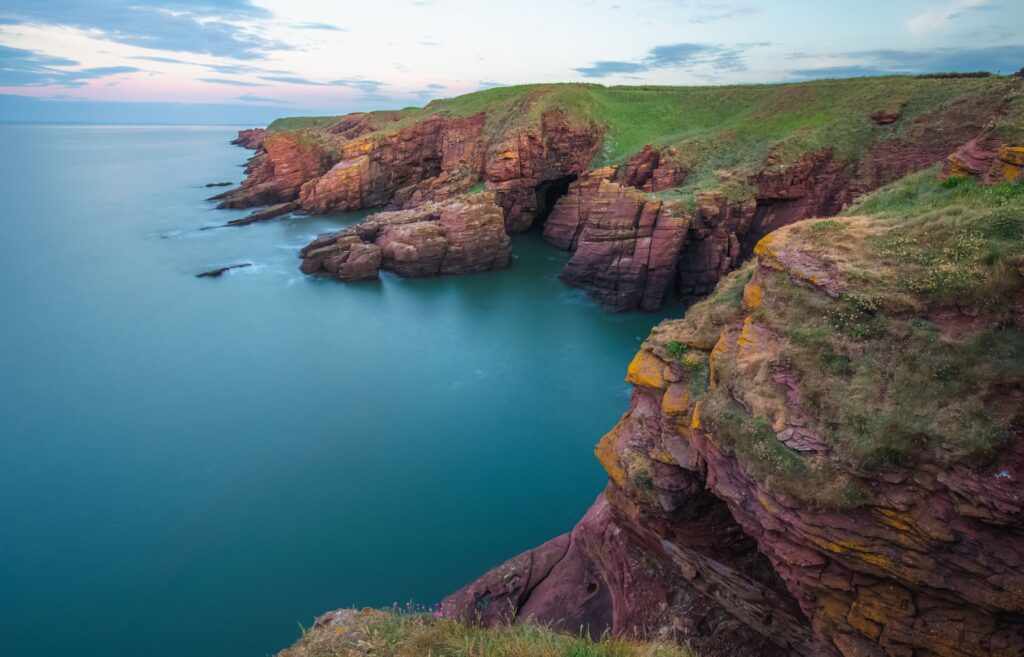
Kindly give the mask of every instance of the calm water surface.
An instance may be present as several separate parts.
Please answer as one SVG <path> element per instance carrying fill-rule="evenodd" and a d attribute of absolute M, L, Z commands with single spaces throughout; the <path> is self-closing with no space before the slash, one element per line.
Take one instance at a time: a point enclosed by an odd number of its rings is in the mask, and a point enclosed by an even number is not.
<path fill-rule="evenodd" d="M 315 235 L 354 222 L 359 215 L 282 220 L 241 228 L 199 231 L 244 213 L 212 209 L 204 182 L 240 181 L 247 152 L 227 144 L 232 128 L 1 126 L 3 155 L 0 272 L 0 654 L 15 656 L 262 656 L 288 645 L 315 614 L 340 606 L 385 605 L 409 599 L 430 604 L 494 564 L 570 528 L 603 485 L 592 446 L 627 407 L 624 366 L 658 316 L 609 314 L 556 279 L 565 257 L 529 235 L 515 238 L 516 264 L 506 271 L 464 278 L 400 280 L 351 285 L 301 276 L 296 251 Z M 217 279 L 195 279 L 196 272 L 236 261 L 255 264 Z"/>

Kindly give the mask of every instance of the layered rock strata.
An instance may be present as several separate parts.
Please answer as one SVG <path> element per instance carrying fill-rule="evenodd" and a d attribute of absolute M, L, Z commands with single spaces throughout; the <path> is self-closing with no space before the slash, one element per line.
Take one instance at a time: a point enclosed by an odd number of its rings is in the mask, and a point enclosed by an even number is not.
<path fill-rule="evenodd" d="M 511 262 L 511 242 L 504 229 L 503 214 L 490 193 L 480 193 L 443 202 L 427 202 L 412 209 L 375 213 L 356 225 L 335 233 L 319 237 L 301 251 L 301 270 L 306 274 L 331 276 L 344 281 L 368 280 L 377 278 L 380 268 L 404 276 L 425 276 L 470 274 L 508 267 Z"/>
<path fill-rule="evenodd" d="M 667 297 L 697 300 L 749 255 L 757 241 L 772 230 L 807 217 L 834 214 L 862 194 L 947 158 L 950 152 L 963 145 L 949 160 L 949 173 L 979 175 L 986 180 L 1014 180 L 1022 171 L 1020 148 L 992 138 L 986 126 L 1005 111 L 1005 97 L 981 92 L 924 110 L 902 99 L 864 111 L 862 116 L 828 118 L 857 133 L 862 145 L 837 147 L 828 139 L 812 150 L 800 136 L 814 126 L 797 128 L 759 149 L 750 161 L 708 173 L 704 161 L 719 161 L 722 151 L 736 147 L 737 133 L 725 127 L 707 128 L 707 135 L 664 146 L 646 145 L 613 168 L 594 168 L 594 160 L 617 140 L 588 110 L 544 102 L 552 90 L 525 90 L 511 100 L 461 117 L 441 112 L 349 114 L 324 127 L 242 132 L 237 143 L 259 149 L 247 166 L 248 177 L 240 188 L 215 197 L 226 208 L 270 206 L 314 213 L 342 212 L 367 208 L 408 211 L 428 202 L 443 203 L 484 187 L 492 193 L 510 235 L 544 222 L 545 239 L 557 246 L 574 252 L 563 277 L 615 309 L 657 309 Z M 817 94 L 808 84 L 778 90 L 780 102 Z M 776 120 L 770 113 L 751 116 L 749 122 Z M 424 231 L 416 235 L 435 242 L 434 234 Z"/>

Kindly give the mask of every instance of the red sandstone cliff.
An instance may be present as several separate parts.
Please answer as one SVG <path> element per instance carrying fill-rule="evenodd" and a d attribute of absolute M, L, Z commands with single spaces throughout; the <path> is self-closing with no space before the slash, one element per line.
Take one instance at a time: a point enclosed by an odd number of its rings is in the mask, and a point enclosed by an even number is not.
<path fill-rule="evenodd" d="M 978 390 L 986 413 L 1016 436 L 981 462 L 941 462 L 924 447 L 892 463 L 858 467 L 830 440 L 828 426 L 805 397 L 804 376 L 836 376 L 795 366 L 791 335 L 795 302 L 825 309 L 857 299 L 865 266 L 878 261 L 861 258 L 891 227 L 857 216 L 825 222 L 838 236 L 824 249 L 807 223 L 783 228 L 760 241 L 754 263 L 729 278 L 715 296 L 692 309 L 686 318 L 658 325 L 629 366 L 627 379 L 635 388 L 628 413 L 599 443 L 596 454 L 610 476 L 607 489 L 571 533 L 505 563 L 446 599 L 446 608 L 486 624 L 531 620 L 577 631 L 670 636 L 691 642 L 700 654 L 821 655 L 851 657 L 1006 657 L 1024 655 L 1024 378 L 1019 368 L 997 358 L 992 379 L 965 385 Z M 1002 340 L 1018 340 L 998 326 L 1024 331 L 1024 313 L 1012 310 L 1024 301 L 1023 265 L 1000 292 L 1011 300 L 988 315 L 964 308 L 961 325 L 946 318 L 950 311 L 932 312 L 947 350 L 960 349 L 972 331 L 996 330 Z M 898 327 L 886 343 L 836 338 L 860 355 L 910 348 Z M 799 316 L 809 329 L 819 318 Z M 943 443 L 937 453 L 957 450 Z M 761 427 L 752 439 L 749 426 Z"/>
<path fill-rule="evenodd" d="M 233 224 L 251 223 L 297 210 L 320 213 L 361 209 L 412 210 L 423 204 L 448 202 L 483 186 L 492 192 L 509 235 L 544 221 L 544 238 L 554 246 L 574 252 L 563 277 L 615 309 L 658 309 L 666 298 L 699 299 L 750 254 L 754 244 L 772 230 L 807 217 L 832 214 L 866 192 L 944 159 L 950 152 L 968 142 L 951 161 L 951 172 L 977 172 L 1002 176 L 1016 166 L 1012 149 L 1000 154 L 1001 142 L 983 136 L 987 122 L 1002 111 L 998 95 L 978 95 L 906 117 L 902 107 L 873 109 L 855 120 L 872 127 L 864 147 L 841 156 L 828 146 L 793 156 L 781 143 L 750 169 L 718 171 L 718 182 L 689 185 L 690 174 L 709 153 L 690 152 L 686 146 L 644 147 L 616 167 L 590 168 L 608 141 L 608 128 L 556 108 L 533 109 L 542 92 L 526 92 L 499 116 L 494 109 L 460 117 L 431 112 L 417 119 L 351 114 L 324 128 L 241 132 L 238 143 L 259 149 L 247 167 L 248 177 L 240 188 L 218 196 L 223 208 L 271 206 Z M 406 244 L 423 239 L 422 252 L 437 240 L 432 228 L 408 232 Z M 335 273 L 308 263 L 303 269 L 320 274 Z"/>
<path fill-rule="evenodd" d="M 278 204 L 260 217 L 294 209 L 323 212 L 385 207 L 351 228 L 318 238 L 302 250 L 302 272 L 352 281 L 374 279 L 381 268 L 406 276 L 476 273 L 510 265 L 510 236 L 543 221 L 543 239 L 572 253 L 563 277 L 616 309 L 656 309 L 671 295 L 694 299 L 719 291 L 680 319 L 658 325 L 628 368 L 634 390 L 629 410 L 596 448 L 610 483 L 574 530 L 501 565 L 447 598 L 445 608 L 486 624 L 533 621 L 597 635 L 606 632 L 687 640 L 705 657 L 740 654 L 863 657 L 1022 657 L 1024 644 L 1024 381 L 1003 362 L 974 384 L 969 414 L 998 421 L 1012 439 L 982 463 L 938 458 L 922 435 L 907 430 L 914 451 L 869 464 L 859 462 L 832 440 L 834 421 L 813 409 L 824 393 L 803 383 L 833 366 L 832 396 L 868 385 L 850 374 L 852 361 L 871 356 L 884 368 L 914 340 L 914 321 L 932 327 L 926 338 L 953 353 L 971 333 L 1024 330 L 1023 263 L 1003 268 L 1002 315 L 995 322 L 969 300 L 933 307 L 902 289 L 887 350 L 880 357 L 861 339 L 842 335 L 843 353 L 821 352 L 811 369 L 796 366 L 794 341 L 820 339 L 821 321 L 851 322 L 843 313 L 872 315 L 877 299 L 856 287 L 906 263 L 855 259 L 892 229 L 870 218 L 840 218 L 821 229 L 844 231 L 828 248 L 810 248 L 814 236 L 802 218 L 835 215 L 863 193 L 945 160 L 944 176 L 974 176 L 984 182 L 1018 180 L 1024 170 L 1024 148 L 1005 143 L 985 127 L 1005 111 L 1000 97 L 985 97 L 912 114 L 903 108 L 874 108 L 859 118 L 873 132 L 860 150 L 770 148 L 751 171 L 718 170 L 715 183 L 692 183 L 700 157 L 677 147 L 645 146 L 617 166 L 593 167 L 609 136 L 599 124 L 582 125 L 559 111 L 545 111 L 536 122 L 505 128 L 483 113 L 458 117 L 439 114 L 383 129 L 367 114 L 349 115 L 325 130 L 267 133 L 241 188 L 222 196 L 225 208 Z M 953 287 L 978 271 L 924 259 L 930 269 L 918 284 Z M 805 335 L 779 320 L 803 293 Z M 920 386 L 956 370 L 916 372 Z M 896 424 L 921 413 L 909 406 L 885 421 Z M 879 408 L 871 404 L 858 421 L 870 426 Z"/>

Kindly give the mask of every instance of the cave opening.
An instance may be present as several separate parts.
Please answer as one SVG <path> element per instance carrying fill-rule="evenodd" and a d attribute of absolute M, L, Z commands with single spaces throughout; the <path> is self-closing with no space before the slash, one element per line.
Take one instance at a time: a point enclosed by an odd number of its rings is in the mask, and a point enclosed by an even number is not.
<path fill-rule="evenodd" d="M 531 231 L 542 231 L 557 201 L 567 193 L 570 185 L 579 177 L 573 174 L 540 183 L 536 188 L 537 210 L 531 225 Z"/>

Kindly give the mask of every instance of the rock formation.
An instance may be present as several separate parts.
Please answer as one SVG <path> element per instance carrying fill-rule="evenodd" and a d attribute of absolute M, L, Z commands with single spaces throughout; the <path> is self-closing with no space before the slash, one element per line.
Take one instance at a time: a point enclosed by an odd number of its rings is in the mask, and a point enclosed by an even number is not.
<path fill-rule="evenodd" d="M 1024 259 L 1018 181 L 1024 172 L 1020 79 L 896 79 L 885 95 L 852 81 L 784 86 L 751 98 L 748 116 L 708 128 L 687 123 L 608 157 L 635 126 L 607 109 L 579 112 L 579 94 L 628 93 L 575 86 L 560 105 L 557 88 L 527 88 L 494 104 L 437 105 L 407 114 L 352 114 L 321 128 L 268 130 L 240 188 L 218 197 L 224 207 L 273 206 L 250 216 L 262 218 L 293 210 L 319 213 L 383 207 L 354 226 L 316 239 L 301 251 L 302 272 L 352 281 L 376 279 L 381 268 L 403 276 L 467 274 L 505 267 L 511 263 L 511 234 L 538 227 L 547 243 L 572 253 L 562 277 L 615 309 L 657 309 L 670 295 L 697 301 L 684 318 L 657 326 L 627 369 L 633 392 L 629 410 L 595 448 L 609 484 L 574 530 L 508 561 L 445 599 L 444 608 L 483 625 L 533 621 L 569 630 L 689 641 L 703 657 L 738 654 L 840 657 L 1021 657 L 1024 653 Z M 876 96 L 862 106 L 775 123 L 777 117 L 808 106 L 847 88 Z M 931 166 L 862 216 L 848 216 L 872 190 Z M 971 176 L 998 189 L 935 181 L 940 165 L 943 178 Z M 894 220 L 892 209 L 926 187 L 929 193 Z"/>
<path fill-rule="evenodd" d="M 225 273 L 231 270 L 250 267 L 253 263 L 237 263 L 216 268 L 196 274 L 196 278 L 214 278 L 222 276 Z"/>
<path fill-rule="evenodd" d="M 556 247 L 574 251 L 562 277 L 570 284 L 585 286 L 602 302 L 617 308 L 640 308 L 651 310 L 658 309 L 670 291 L 676 271 L 676 261 L 690 224 L 690 214 L 682 203 L 647 198 L 634 187 L 610 181 L 616 169 L 608 167 L 589 172 L 570 186 L 568 194 L 558 201 L 545 225 L 543 238 Z"/>
<path fill-rule="evenodd" d="M 266 134 L 266 130 L 262 128 L 253 128 L 240 130 L 236 139 L 231 142 L 233 145 L 237 145 L 246 148 L 254 150 L 261 148 Z"/>
<path fill-rule="evenodd" d="M 527 621 L 631 635 L 669 635 L 692 642 L 701 654 L 773 654 L 860 657 L 1020 656 L 1024 649 L 1024 370 L 999 359 L 991 381 L 964 381 L 965 389 L 980 388 L 983 413 L 1015 436 L 973 463 L 941 455 L 958 451 L 957 445 L 942 443 L 934 453 L 923 441 L 889 462 L 858 463 L 846 444 L 836 442 L 819 410 L 823 400 L 808 401 L 806 378 L 836 376 L 817 360 L 806 371 L 802 353 L 792 341 L 819 321 L 803 309 L 819 307 L 836 327 L 848 331 L 847 313 L 877 311 L 879 300 L 867 301 L 861 272 L 878 263 L 877 241 L 894 229 L 878 220 L 855 217 L 784 227 L 759 241 L 754 262 L 724 280 L 716 295 L 690 310 L 686 318 L 658 325 L 629 366 L 627 379 L 634 387 L 630 409 L 595 449 L 610 478 L 606 491 L 572 532 L 507 562 L 450 596 L 444 603 L 463 617 L 487 624 Z M 924 310 L 921 297 L 909 306 L 935 318 L 937 329 L 922 328 L 945 336 L 936 358 L 1007 322 L 1021 332 L 1024 322 L 1003 300 L 993 311 L 964 310 L 962 327 L 942 312 Z M 836 333 L 835 341 L 865 359 L 914 345 L 900 328 L 886 327 L 887 337 L 862 337 L 861 329 Z M 998 294 L 1024 302 L 1024 268 Z M 903 286 L 914 270 L 911 265 L 885 285 Z M 955 407 L 950 390 L 938 389 L 937 405 Z M 896 292 L 884 303 L 907 304 L 905 292 Z M 1020 334 L 996 333 L 1013 344 L 1021 344 Z M 843 383 L 830 394 L 842 394 L 851 383 Z M 894 420 L 913 412 L 894 410 Z M 898 443 L 896 428 L 885 440 Z"/>
<path fill-rule="evenodd" d="M 358 224 L 335 233 L 319 237 L 303 249 L 301 270 L 307 274 L 332 276 L 344 281 L 376 279 L 381 268 L 405 276 L 430 276 L 446 274 L 469 274 L 507 267 L 511 262 L 511 242 L 504 229 L 503 215 L 490 193 L 480 193 L 442 202 L 427 202 L 412 209 L 381 212 L 370 216 Z"/>
<path fill-rule="evenodd" d="M 360 209 L 411 210 L 428 203 L 444 203 L 484 187 L 492 193 L 510 235 L 543 223 L 545 240 L 573 253 L 563 278 L 615 309 L 657 309 L 668 296 L 696 300 L 709 293 L 721 278 L 749 256 L 754 244 L 774 229 L 810 216 L 833 214 L 862 194 L 940 161 L 963 144 L 947 165 L 950 174 L 982 174 L 985 181 L 1020 176 L 1021 155 L 986 128 L 992 119 L 1007 114 L 1002 93 L 1018 83 L 1012 78 L 988 81 L 992 92 L 956 87 L 976 81 L 951 79 L 893 81 L 893 92 L 862 113 L 833 117 L 840 136 L 853 131 L 861 143 L 854 147 L 833 145 L 838 137 L 812 148 L 803 145 L 803 127 L 748 152 L 731 165 L 708 172 L 708 164 L 737 146 L 735 130 L 726 126 L 707 128 L 703 135 L 660 146 L 646 144 L 611 167 L 594 165 L 616 141 L 616 123 L 597 119 L 591 107 L 579 108 L 576 96 L 560 104 L 561 87 L 525 88 L 520 94 L 472 113 L 448 112 L 444 100 L 414 113 L 356 113 L 303 128 L 301 123 L 240 133 L 237 143 L 257 149 L 241 187 L 215 197 L 223 208 L 273 206 L 231 223 L 246 224 L 295 210 L 313 213 L 341 212 Z M 426 253 L 438 249 L 437 227 L 406 229 L 401 244 Z M 778 103 L 807 102 L 818 96 L 813 84 L 780 88 Z M 943 103 L 928 94 L 911 103 L 915 93 L 932 94 L 936 88 L 953 90 Z M 749 122 L 772 121 L 772 101 Z M 856 87 L 857 80 L 837 84 Z"/>
<path fill-rule="evenodd" d="M 984 182 L 1014 181 L 1020 178 L 1024 172 L 1024 147 L 1008 145 L 996 138 L 973 139 L 957 149 L 946 160 L 943 176 L 971 176 L 979 178 Z"/>

